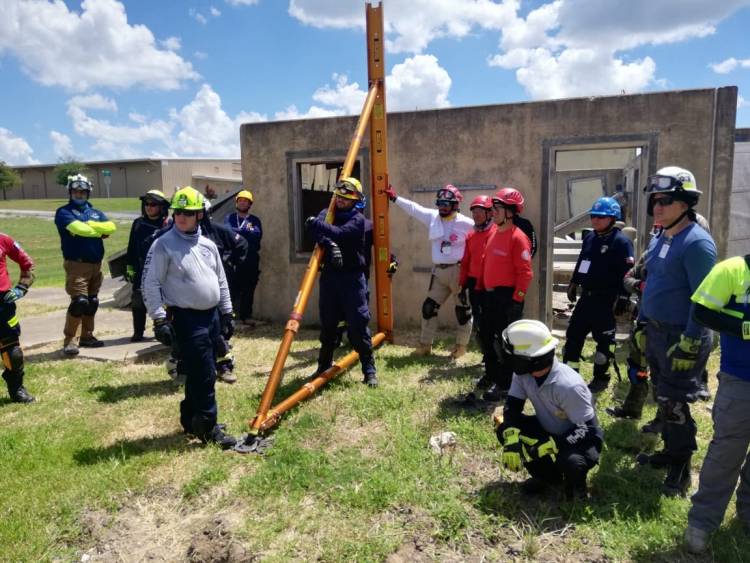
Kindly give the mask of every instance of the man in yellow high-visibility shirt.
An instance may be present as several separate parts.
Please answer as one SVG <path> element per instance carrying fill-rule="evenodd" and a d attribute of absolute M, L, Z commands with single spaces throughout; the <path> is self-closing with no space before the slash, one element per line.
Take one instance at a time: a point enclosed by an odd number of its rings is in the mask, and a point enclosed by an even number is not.
<path fill-rule="evenodd" d="M 63 351 L 66 356 L 76 356 L 79 352 L 78 345 L 85 347 L 100 347 L 104 344 L 94 336 L 94 317 L 99 305 L 98 294 L 102 281 L 101 265 L 104 254 L 103 240 L 111 235 L 116 229 L 115 224 L 107 218 L 104 213 L 94 208 L 89 201 L 93 185 L 84 175 L 68 176 L 67 187 L 70 199 L 68 204 L 57 209 L 55 217 L 55 223 L 60 234 L 66 280 L 65 288 L 71 299 L 65 322 Z M 81 328 L 80 339 L 77 343 L 76 338 L 79 327 Z"/>

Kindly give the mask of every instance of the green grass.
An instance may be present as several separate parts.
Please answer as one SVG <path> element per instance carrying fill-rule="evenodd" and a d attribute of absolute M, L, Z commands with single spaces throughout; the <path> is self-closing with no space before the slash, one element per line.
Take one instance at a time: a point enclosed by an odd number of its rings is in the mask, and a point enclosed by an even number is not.
<path fill-rule="evenodd" d="M 220 518 L 232 523 L 212 547 L 224 550 L 231 539 L 242 544 L 246 555 L 268 560 L 382 561 L 395 552 L 403 560 L 423 559 L 452 560 L 691 561 L 742 561 L 750 543 L 730 514 L 705 559 L 691 558 L 679 544 L 689 505 L 688 499 L 662 499 L 658 491 L 664 472 L 636 469 L 633 458 L 641 439 L 635 422 L 614 421 L 603 410 L 614 401 L 607 391 L 598 406 L 607 441 L 601 464 L 589 477 L 594 497 L 589 505 L 568 504 L 555 494 L 538 500 L 525 499 L 515 483 L 525 476 L 500 469 L 500 450 L 492 431 L 491 412 L 465 411 L 451 400 L 469 389 L 471 378 L 479 375 L 479 352 L 471 351 L 458 366 L 446 362 L 447 348 L 437 345 L 438 358 L 410 358 L 408 346 L 387 346 L 375 354 L 382 387 L 372 391 L 361 384 L 358 369 L 344 375 L 283 418 L 274 434 L 274 444 L 265 457 L 236 455 L 190 443 L 179 433 L 178 404 L 182 392 L 166 379 L 160 358 L 133 366 L 54 359 L 43 352 L 29 355 L 27 385 L 40 401 L 25 407 L 0 398 L 0 467 L 5 494 L 0 496 L 0 561 L 76 560 L 94 548 L 106 560 L 146 560 L 145 548 L 154 559 L 184 560 L 189 546 L 210 540 Z M 253 415 L 276 352 L 281 327 L 266 327 L 235 337 L 238 384 L 217 386 L 220 418 L 237 435 Z M 293 348 L 278 397 L 283 398 L 298 388 L 313 368 L 318 344 L 313 330 L 303 330 Z M 692 408 L 700 428 L 700 450 L 692 465 L 698 470 L 711 434 L 709 405 L 701 403 Z M 429 436 L 445 430 L 456 432 L 458 444 L 452 454 L 438 457 L 428 447 Z M 614 386 L 617 396 L 625 392 L 625 383 Z M 717 370 L 714 355 L 710 372 Z"/>
<path fill-rule="evenodd" d="M 68 198 L 62 198 L 58 199 L 12 199 L 0 201 L 0 209 L 13 209 L 43 211 L 54 211 L 58 208 L 68 203 Z M 140 212 L 140 202 L 138 198 L 112 198 L 96 197 L 92 199 L 92 204 L 98 209 L 105 212 Z"/>
<path fill-rule="evenodd" d="M 64 286 L 63 262 L 59 235 L 53 221 L 39 218 L 7 218 L 3 217 L 0 221 L 0 230 L 20 242 L 23 247 L 36 263 L 35 269 L 36 277 L 35 286 L 39 287 L 48 286 Z M 126 248 L 129 234 L 131 221 L 116 221 L 117 231 L 110 237 L 104 241 L 105 249 L 105 264 L 102 269 L 107 276 L 108 270 L 106 259 L 109 255 Z M 11 273 L 11 278 L 15 279 L 17 275 L 17 268 L 10 262 L 8 266 Z"/>

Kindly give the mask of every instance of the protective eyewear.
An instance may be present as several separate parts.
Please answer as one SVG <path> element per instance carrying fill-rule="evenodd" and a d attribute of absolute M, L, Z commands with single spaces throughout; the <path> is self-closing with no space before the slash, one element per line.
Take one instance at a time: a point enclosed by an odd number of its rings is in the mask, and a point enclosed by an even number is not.
<path fill-rule="evenodd" d="M 189 210 L 178 209 L 174 210 L 174 215 L 183 215 L 188 217 L 192 217 L 196 216 L 198 212 L 194 210 Z"/>
<path fill-rule="evenodd" d="M 341 185 L 336 188 L 336 194 L 344 196 L 356 195 L 359 193 L 354 189 L 350 188 L 346 185 Z"/>
<path fill-rule="evenodd" d="M 493 200 L 492 204 L 494 209 L 510 209 L 512 208 L 499 200 Z"/>
<path fill-rule="evenodd" d="M 437 199 L 436 201 L 436 205 L 440 207 L 443 206 L 452 206 L 455 202 L 455 200 L 441 199 Z"/>
<path fill-rule="evenodd" d="M 655 192 L 672 191 L 676 188 L 681 187 L 683 185 L 681 181 L 669 176 L 663 176 L 655 175 L 650 177 L 649 176 L 648 184 L 646 187 L 646 192 Z"/>
<path fill-rule="evenodd" d="M 674 196 L 665 195 L 659 198 L 652 198 L 649 203 L 652 208 L 658 205 L 664 207 L 672 205 L 676 199 Z"/>
<path fill-rule="evenodd" d="M 91 190 L 91 186 L 88 182 L 80 181 L 75 181 L 70 184 L 69 188 L 75 190 L 87 190 L 85 191 Z"/>
<path fill-rule="evenodd" d="M 147 200 L 144 202 L 144 206 L 149 207 L 156 207 L 160 206 L 160 203 L 154 200 Z"/>
<path fill-rule="evenodd" d="M 452 191 L 444 189 L 440 189 L 437 194 L 437 201 L 447 201 L 450 203 L 456 202 L 457 200 L 455 195 Z"/>

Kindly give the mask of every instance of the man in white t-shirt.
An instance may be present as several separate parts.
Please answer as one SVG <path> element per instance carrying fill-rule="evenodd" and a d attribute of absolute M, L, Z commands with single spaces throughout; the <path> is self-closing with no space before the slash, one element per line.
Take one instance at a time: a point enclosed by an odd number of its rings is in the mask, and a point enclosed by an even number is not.
<path fill-rule="evenodd" d="M 474 222 L 471 218 L 458 212 L 463 196 L 455 186 L 449 184 L 437 191 L 436 204 L 437 209 L 429 209 L 398 195 L 391 186 L 386 191 L 388 198 L 408 214 L 428 227 L 428 236 L 430 241 L 433 266 L 427 295 L 422 305 L 422 320 L 419 344 L 414 353 L 420 356 L 426 356 L 430 354 L 437 327 L 437 317 L 440 307 L 453 295 L 457 321 L 455 348 L 450 355 L 454 360 L 464 355 L 472 330 L 472 318 L 467 312 L 469 305 L 467 300 L 461 296 L 459 283 L 460 263 L 464 255 L 466 235 L 473 230 Z"/>

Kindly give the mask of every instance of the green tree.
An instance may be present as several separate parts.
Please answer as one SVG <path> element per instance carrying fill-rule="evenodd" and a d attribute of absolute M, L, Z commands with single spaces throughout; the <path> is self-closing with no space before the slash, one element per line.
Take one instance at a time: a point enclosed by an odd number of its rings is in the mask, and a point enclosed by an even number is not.
<path fill-rule="evenodd" d="M 20 186 L 22 183 L 22 179 L 19 173 L 14 169 L 7 165 L 4 161 L 0 161 L 0 189 L 2 189 L 3 195 L 3 200 L 7 199 L 6 190 Z"/>
<path fill-rule="evenodd" d="M 68 176 L 79 174 L 85 174 L 88 170 L 85 164 L 74 159 L 67 160 L 61 160 L 53 171 L 57 184 L 63 186 L 67 186 Z"/>

